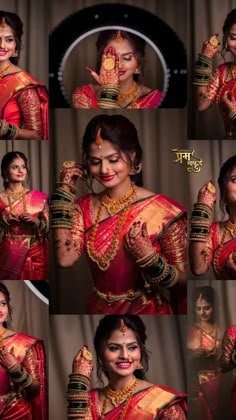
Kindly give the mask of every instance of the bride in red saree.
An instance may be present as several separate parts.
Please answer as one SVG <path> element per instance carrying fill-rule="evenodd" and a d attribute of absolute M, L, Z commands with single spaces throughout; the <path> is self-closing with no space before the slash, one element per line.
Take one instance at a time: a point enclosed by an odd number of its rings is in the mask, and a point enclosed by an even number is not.
<path fill-rule="evenodd" d="M 236 364 L 236 325 L 230 325 L 225 332 L 223 337 L 222 344 L 222 349 L 221 358 L 220 358 L 222 370 L 224 373 L 233 370 L 233 384 L 231 392 L 231 402 L 233 419 L 236 419 L 236 376 L 235 372 Z"/>
<path fill-rule="evenodd" d="M 2 237 L 0 243 L 0 279 L 17 280 L 48 280 L 48 241 L 47 237 L 48 229 L 48 217 L 47 194 L 34 190 L 31 191 L 23 187 L 28 171 L 27 164 L 27 159 L 23 153 L 19 152 L 9 152 L 3 158 L 1 166 L 2 174 L 4 181 L 5 190 L 0 193 L 0 232 Z"/>
<path fill-rule="evenodd" d="M 210 219 L 213 207 L 216 200 L 216 189 L 211 181 L 207 182 L 199 191 L 197 202 L 194 206 L 190 223 L 191 227 L 189 252 L 190 256 L 190 262 L 192 270 L 195 275 L 200 275 L 205 273 L 208 269 L 210 265 L 212 265 L 216 279 L 236 279 L 236 214 L 235 210 L 236 194 L 236 155 L 228 159 L 222 166 L 218 180 L 221 198 L 221 208 L 223 212 L 228 214 L 229 218 L 225 221 L 211 223 Z"/>
<path fill-rule="evenodd" d="M 78 177 L 85 179 L 85 173 L 83 168 L 70 161 L 65 163 L 61 171 L 61 185 L 50 199 L 51 223 L 54 233 L 59 264 L 65 267 L 71 266 L 85 249 L 94 282 L 94 291 L 89 300 L 88 313 L 116 313 L 169 314 L 174 312 L 185 313 L 186 309 L 185 281 L 186 277 L 186 219 L 185 208 L 162 194 L 156 194 L 134 184 L 134 177 L 141 169 L 142 152 L 135 127 L 128 119 L 120 115 L 99 115 L 91 120 L 85 131 L 83 146 L 84 161 L 86 166 L 86 174 L 96 179 L 104 189 L 103 193 L 86 195 L 75 202 L 74 197 L 75 187 L 73 185 Z M 163 289 L 169 292 L 169 302 L 164 296 Z"/>
<path fill-rule="evenodd" d="M 225 132 L 225 139 L 236 139 L 236 128 L 233 119 L 235 119 L 235 107 L 233 113 L 229 102 L 235 102 L 236 98 L 236 68 L 235 61 L 236 55 L 235 50 L 236 28 L 236 9 L 233 9 L 226 17 L 223 28 L 223 37 L 222 52 L 229 51 L 233 57 L 233 61 L 224 63 L 218 66 L 212 75 L 212 60 L 218 51 L 219 51 L 220 45 L 217 38 L 217 34 L 213 36 L 203 44 L 202 52 L 199 55 L 197 62 L 195 63 L 194 80 L 194 84 L 196 87 L 198 110 L 202 111 L 208 108 L 213 103 L 218 104 L 224 124 Z"/>
<path fill-rule="evenodd" d="M 112 420 L 126 419 L 167 420 L 177 418 L 181 420 L 186 420 L 186 396 L 171 389 L 158 385 L 153 385 L 145 379 L 145 374 L 148 368 L 148 357 L 145 345 L 146 336 L 145 327 L 141 319 L 136 315 L 113 316 L 109 315 L 101 319 L 95 335 L 94 344 L 97 356 L 97 376 L 102 381 L 102 372 L 108 378 L 108 386 L 90 390 L 91 372 L 93 368 L 92 356 L 85 345 L 74 358 L 67 394 L 68 402 L 68 419 L 75 417 L 79 418 L 83 415 L 88 420 L 97 420 L 101 419 Z"/>
<path fill-rule="evenodd" d="M 0 37 L 1 41 L 0 52 L 0 139 L 44 139 L 48 140 L 48 93 L 46 87 L 40 82 L 17 66 L 19 58 L 21 46 L 21 40 L 23 29 L 23 25 L 19 17 L 14 13 L 0 11 Z"/>
<path fill-rule="evenodd" d="M 35 338 L 22 333 L 17 333 L 11 330 L 7 326 L 8 322 L 11 318 L 12 309 L 10 303 L 10 298 L 8 290 L 4 284 L 0 282 L 0 384 L 0 418 L 3 420 L 47 420 L 46 387 L 45 357 L 43 343 L 40 339 Z"/>
<path fill-rule="evenodd" d="M 195 306 L 195 313 L 198 321 L 193 325 L 189 327 L 187 343 L 189 358 L 188 364 L 190 381 L 189 382 L 189 415 L 192 420 L 197 420 L 201 419 L 208 420 L 217 420 L 220 412 L 220 396 L 221 382 L 220 365 L 219 361 L 221 344 L 221 334 L 218 326 L 214 321 L 214 298 L 213 289 L 208 286 L 196 288 L 194 293 L 193 302 Z"/>
<path fill-rule="evenodd" d="M 73 106 L 76 108 L 155 108 L 160 105 L 163 93 L 158 90 L 153 90 L 138 83 L 140 74 L 143 72 L 143 67 L 146 42 L 141 38 L 129 32 L 123 31 L 107 30 L 101 32 L 96 44 L 98 54 L 97 63 L 97 67 L 100 71 L 99 75 L 89 67 L 87 68 L 96 81 L 96 85 L 90 83 L 76 89 L 73 94 Z"/>

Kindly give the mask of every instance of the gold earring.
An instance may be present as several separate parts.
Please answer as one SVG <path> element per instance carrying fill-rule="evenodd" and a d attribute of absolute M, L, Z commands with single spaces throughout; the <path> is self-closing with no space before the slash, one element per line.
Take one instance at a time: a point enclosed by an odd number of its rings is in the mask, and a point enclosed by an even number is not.
<path fill-rule="evenodd" d="M 137 67 L 134 73 L 135 74 L 140 74 L 140 71 Z"/>
<path fill-rule="evenodd" d="M 140 361 L 139 361 L 136 367 L 136 369 L 140 370 L 144 369 L 144 368 Z"/>

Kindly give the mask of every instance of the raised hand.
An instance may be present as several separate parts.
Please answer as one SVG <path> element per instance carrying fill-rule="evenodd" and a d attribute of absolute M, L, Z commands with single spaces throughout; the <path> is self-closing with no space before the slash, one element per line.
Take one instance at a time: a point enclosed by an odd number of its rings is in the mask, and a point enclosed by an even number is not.
<path fill-rule="evenodd" d="M 36 226 L 36 227 L 39 226 L 40 222 L 38 218 L 31 215 L 32 214 L 26 213 L 24 213 L 19 216 L 19 220 L 23 222 L 29 223 Z"/>
<path fill-rule="evenodd" d="M 84 345 L 79 351 L 73 359 L 72 370 L 73 373 L 78 373 L 90 378 L 93 367 L 92 355 L 88 350 L 86 345 Z"/>
<path fill-rule="evenodd" d="M 90 73 L 92 77 L 96 80 L 96 82 L 102 86 L 111 85 L 119 85 L 119 58 L 115 51 L 114 47 L 110 46 L 110 47 L 104 49 L 103 55 L 102 58 L 101 66 L 99 75 L 92 69 L 90 67 L 86 67 L 86 68 Z"/>
<path fill-rule="evenodd" d="M 218 36 L 218 34 L 214 34 L 214 35 L 204 42 L 203 45 L 201 53 L 211 59 L 220 49 L 220 44 L 217 38 Z"/>
<path fill-rule="evenodd" d="M 84 181 L 87 179 L 87 178 L 84 173 L 82 165 L 78 165 L 75 161 L 65 161 L 60 171 L 60 184 L 67 189 L 71 186 L 72 187 L 74 187 L 78 178 L 79 178 Z"/>
<path fill-rule="evenodd" d="M 10 351 L 4 346 L 0 346 L 0 363 L 5 369 L 9 369 L 11 366 L 15 365 L 18 361 L 16 358 L 14 351 L 14 347 L 11 348 Z"/>
<path fill-rule="evenodd" d="M 148 235 L 146 223 L 141 224 L 140 220 L 139 222 L 134 222 L 129 231 L 124 237 L 125 245 L 126 249 L 131 253 L 136 260 L 142 259 L 143 258 L 149 254 L 154 250 L 152 243 Z"/>
<path fill-rule="evenodd" d="M 236 251 L 233 251 L 229 256 L 227 261 L 226 264 L 227 270 L 230 276 L 232 276 L 229 278 L 235 279 L 236 273 Z"/>
<path fill-rule="evenodd" d="M 199 191 L 197 201 L 199 203 L 205 204 L 209 206 L 211 208 L 213 208 L 213 206 L 216 201 L 216 189 L 212 181 L 208 181 L 208 182 L 203 185 L 203 186 Z"/>

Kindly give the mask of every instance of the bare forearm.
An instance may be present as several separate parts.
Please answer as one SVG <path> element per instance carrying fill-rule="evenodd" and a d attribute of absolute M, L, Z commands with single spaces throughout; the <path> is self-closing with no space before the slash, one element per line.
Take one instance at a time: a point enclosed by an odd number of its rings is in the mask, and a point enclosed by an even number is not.
<path fill-rule="evenodd" d="M 210 99 L 207 96 L 208 89 L 207 86 L 196 86 L 196 95 L 197 107 L 199 111 L 201 111 L 205 110 L 210 107 L 211 103 Z"/>
<path fill-rule="evenodd" d="M 207 271 L 209 267 L 208 263 L 205 260 L 206 246 L 204 242 L 199 242 L 195 241 L 197 242 L 190 242 L 189 249 L 189 256 L 191 271 L 192 271 L 194 275 L 201 275 L 207 272 Z"/>
<path fill-rule="evenodd" d="M 71 266 L 78 260 L 79 256 L 74 244 L 71 231 L 68 229 L 54 229 L 55 248 L 58 264 L 62 267 L 69 267 Z"/>

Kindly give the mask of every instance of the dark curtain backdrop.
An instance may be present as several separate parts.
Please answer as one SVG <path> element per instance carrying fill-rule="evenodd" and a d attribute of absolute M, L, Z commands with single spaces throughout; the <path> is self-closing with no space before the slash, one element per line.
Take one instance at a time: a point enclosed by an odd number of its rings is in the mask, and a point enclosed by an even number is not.
<path fill-rule="evenodd" d="M 84 315 L 80 316 L 74 315 L 50 315 L 50 361 L 49 384 L 50 401 L 49 405 L 50 415 L 50 420 L 64 420 L 66 417 L 66 393 L 68 376 L 72 369 L 72 360 L 82 346 L 86 343 L 93 355 L 93 360 L 95 360 L 95 351 L 93 345 L 93 339 L 96 328 L 101 317 Z M 147 341 L 146 346 L 150 353 L 149 370 L 147 374 L 147 379 L 152 383 L 166 386 L 181 392 L 186 392 L 185 374 L 186 336 L 186 316 L 141 316 L 147 328 Z M 92 388 L 101 386 L 96 377 L 96 367 L 93 372 L 91 384 Z"/>
<path fill-rule="evenodd" d="M 220 339 L 229 325 L 236 324 L 236 308 L 235 304 L 236 292 L 236 282 L 233 280 L 224 281 L 216 280 L 208 281 L 210 280 L 199 280 L 197 281 L 189 281 L 188 286 L 188 324 L 191 324 L 195 322 L 194 315 L 194 306 L 192 300 L 192 295 L 195 288 L 203 286 L 210 286 L 214 289 L 215 299 L 215 321 L 220 328 Z M 223 375 L 223 382 L 219 404 L 221 404 L 222 418 L 229 420 L 233 420 L 231 409 L 230 395 L 232 384 L 232 372 Z M 188 379 L 188 387 L 190 388 L 192 379 L 189 372 Z M 188 369 L 188 362 L 187 367 Z"/>
<path fill-rule="evenodd" d="M 197 111 L 193 85 L 192 84 L 192 79 L 194 63 L 201 50 L 204 41 L 210 38 L 213 34 L 217 33 L 222 46 L 222 29 L 226 16 L 232 9 L 236 7 L 236 0 L 194 0 L 189 1 L 188 14 L 188 35 L 187 39 L 189 79 L 188 88 L 188 139 L 222 139 L 224 136 L 224 126 L 217 105 L 213 104 L 211 107 L 204 111 Z M 217 65 L 224 63 L 224 61 L 221 55 L 217 54 L 214 60 L 214 70 Z M 231 61 L 232 57 L 228 52 L 225 56 L 226 61 Z"/>

